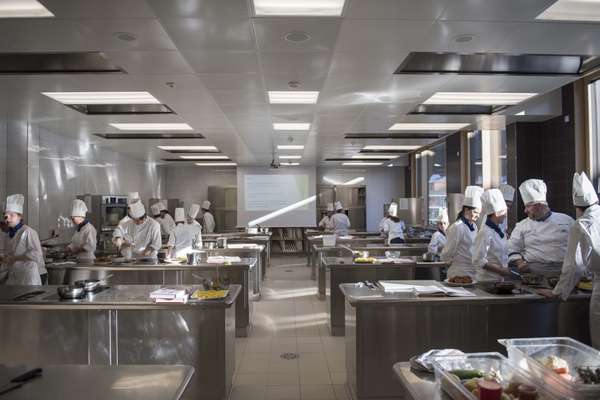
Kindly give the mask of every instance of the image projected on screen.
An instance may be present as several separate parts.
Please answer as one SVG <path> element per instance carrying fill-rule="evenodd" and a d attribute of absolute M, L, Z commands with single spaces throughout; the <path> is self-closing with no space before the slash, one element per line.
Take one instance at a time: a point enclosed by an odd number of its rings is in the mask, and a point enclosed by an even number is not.
<path fill-rule="evenodd" d="M 245 209 L 248 211 L 265 211 L 276 210 L 285 207 L 303 200 L 309 197 L 309 177 L 306 175 L 245 175 Z M 306 209 L 306 205 L 300 209 Z"/>

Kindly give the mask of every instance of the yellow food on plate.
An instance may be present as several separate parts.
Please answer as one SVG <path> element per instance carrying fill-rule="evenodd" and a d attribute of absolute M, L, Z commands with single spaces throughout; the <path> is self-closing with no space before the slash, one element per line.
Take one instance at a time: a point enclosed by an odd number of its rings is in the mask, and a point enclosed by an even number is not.
<path fill-rule="evenodd" d="M 359 258 L 355 258 L 354 261 L 356 263 L 376 263 L 377 261 L 377 259 L 373 257 L 366 257 L 368 258 L 361 257 L 357 257 Z"/>
<path fill-rule="evenodd" d="M 206 300 L 215 299 L 219 299 L 223 298 L 227 296 L 229 290 L 197 290 L 190 296 L 194 299 Z"/>
<path fill-rule="evenodd" d="M 592 291 L 593 289 L 593 283 L 590 281 L 581 281 L 577 286 L 578 289 L 588 291 Z"/>

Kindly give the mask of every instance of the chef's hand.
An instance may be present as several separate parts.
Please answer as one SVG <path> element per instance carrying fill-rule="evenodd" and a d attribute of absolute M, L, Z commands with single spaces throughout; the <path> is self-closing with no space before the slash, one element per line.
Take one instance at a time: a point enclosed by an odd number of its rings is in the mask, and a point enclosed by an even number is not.
<path fill-rule="evenodd" d="M 510 269 L 508 268 L 502 268 L 501 275 L 502 273 L 502 276 L 508 277 L 512 277 L 512 274 Z"/>
<path fill-rule="evenodd" d="M 554 298 L 559 297 L 550 289 L 538 289 L 536 292 L 540 295 L 547 298 Z"/>
<path fill-rule="evenodd" d="M 153 249 L 151 248 L 147 248 L 143 251 L 143 255 L 147 257 L 151 255 L 153 251 Z"/>
<path fill-rule="evenodd" d="M 529 269 L 527 262 L 523 260 L 517 260 L 515 263 L 520 272 L 527 272 Z"/>

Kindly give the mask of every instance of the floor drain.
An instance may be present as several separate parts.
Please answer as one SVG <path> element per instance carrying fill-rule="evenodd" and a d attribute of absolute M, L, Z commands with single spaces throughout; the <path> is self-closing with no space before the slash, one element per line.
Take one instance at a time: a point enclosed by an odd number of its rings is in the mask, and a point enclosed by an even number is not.
<path fill-rule="evenodd" d="M 290 269 L 286 269 L 288 270 L 285 270 L 285 272 L 292 272 L 294 271 Z"/>
<path fill-rule="evenodd" d="M 283 359 L 288 360 L 292 360 L 300 358 L 298 353 L 294 353 L 286 352 L 287 353 L 283 353 L 279 356 Z"/>

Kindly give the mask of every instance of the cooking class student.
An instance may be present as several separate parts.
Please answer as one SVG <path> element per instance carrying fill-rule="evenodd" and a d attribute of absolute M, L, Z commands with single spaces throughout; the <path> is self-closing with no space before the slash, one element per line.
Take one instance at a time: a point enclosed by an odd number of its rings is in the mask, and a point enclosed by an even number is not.
<path fill-rule="evenodd" d="M 162 201 L 160 201 L 151 206 L 151 209 L 153 212 L 154 219 L 160 224 L 161 230 L 162 235 L 168 236 L 172 231 L 175 227 L 175 222 L 169 213 L 166 207 Z"/>
<path fill-rule="evenodd" d="M 385 209 L 383 217 L 380 221 L 378 225 L 378 230 L 382 235 L 383 236 L 384 223 L 386 222 L 389 216 L 388 212 L 389 208 L 389 205 L 387 209 Z"/>
<path fill-rule="evenodd" d="M 401 244 L 405 242 L 404 237 L 404 233 L 405 227 L 404 223 L 398 216 L 398 203 L 392 202 L 388 209 L 388 219 L 384 221 L 383 228 L 383 233 L 387 238 L 386 242 L 388 245 L 395 244 Z"/>
<path fill-rule="evenodd" d="M 583 173 L 574 173 L 572 192 L 573 203 L 576 208 L 576 220 L 570 229 L 567 248 L 559 281 L 553 290 L 539 290 L 539 293 L 547 297 L 560 296 L 563 300 L 567 299 L 582 277 L 592 273 L 594 277 L 590 308 L 590 324 L 592 346 L 600 350 L 600 207 L 597 193 L 588 177 Z"/>
<path fill-rule="evenodd" d="M 86 217 L 88 209 L 84 201 L 76 199 L 72 201 L 71 214 L 71 219 L 76 228 L 71 240 L 70 244 L 66 247 L 65 251 L 69 254 L 75 255 L 78 262 L 95 260 L 95 255 L 97 240 L 97 231 Z"/>
<path fill-rule="evenodd" d="M 440 209 L 437 218 L 437 230 L 433 233 L 430 241 L 428 245 L 428 253 L 435 255 L 440 256 L 441 253 L 447 242 L 446 233 L 449 223 L 449 219 L 448 214 L 446 209 Z"/>
<path fill-rule="evenodd" d="M 487 217 L 485 223 L 478 232 L 474 243 L 473 250 L 472 263 L 476 271 L 476 280 L 480 282 L 491 281 L 500 281 L 505 277 L 510 277 L 511 273 L 508 267 L 508 247 L 506 234 L 502 229 L 502 223 L 506 218 L 508 208 L 505 202 L 502 192 L 498 189 L 488 189 L 481 195 L 482 213 Z"/>
<path fill-rule="evenodd" d="M 565 214 L 551 211 L 547 201 L 547 185 L 540 179 L 530 179 L 525 181 L 518 187 L 525 207 L 526 218 L 516 224 L 508 241 L 509 259 L 509 265 L 517 267 L 520 272 L 529 272 L 540 275 L 549 276 L 559 276 L 566 251 L 569 230 L 573 222 L 572 218 Z"/>
<path fill-rule="evenodd" d="M 345 213 L 341 202 L 337 201 L 335 204 L 335 208 L 336 212 L 334 214 L 331 218 L 332 219 L 333 229 L 336 235 L 341 236 L 348 235 L 349 228 L 352 226 L 348 217 Z"/>
<path fill-rule="evenodd" d="M 188 219 L 187 223 L 192 225 L 201 226 L 201 225 L 196 219 L 200 211 L 200 205 L 196 204 L 192 204 L 190 207 L 188 214 Z"/>
<path fill-rule="evenodd" d="M 146 258 L 156 258 L 158 251 L 162 246 L 160 226 L 158 222 L 147 216 L 144 205 L 140 202 L 135 202 L 129 206 L 129 213 L 131 220 L 125 223 L 122 230 L 119 231 L 116 243 L 118 250 L 127 258 L 135 257 Z"/>
<path fill-rule="evenodd" d="M 5 255 L 0 259 L 8 271 L 6 285 L 39 285 L 46 284 L 47 280 L 47 272 L 45 266 L 44 258 L 38 234 L 35 230 L 30 227 L 23 222 L 24 213 L 24 196 L 21 194 L 14 194 L 7 197 L 4 213 L 4 220 L 8 228 L 8 232 L 4 233 L 4 245 Z"/>
<path fill-rule="evenodd" d="M 169 236 L 168 244 L 167 245 L 169 250 L 168 253 L 172 258 L 184 257 L 193 249 L 193 245 L 196 240 L 201 239 L 201 231 L 202 229 L 200 225 L 187 224 L 186 221 L 185 212 L 184 208 L 176 208 L 175 213 L 175 220 L 176 226 Z"/>
<path fill-rule="evenodd" d="M 333 230 L 333 224 L 332 217 L 334 213 L 334 207 L 333 203 L 328 203 L 327 206 L 326 214 L 321 220 L 318 225 L 321 229 L 329 231 L 329 230 Z"/>
<path fill-rule="evenodd" d="M 202 204 L 203 223 L 202 224 L 204 233 L 214 233 L 215 229 L 215 222 L 214 217 L 210 211 L 211 201 L 205 200 Z"/>
<path fill-rule="evenodd" d="M 112 239 L 113 243 L 116 247 L 120 247 L 118 244 L 120 238 L 127 234 L 123 230 L 125 226 L 125 223 L 131 220 L 129 213 L 129 206 L 137 202 L 141 202 L 140 197 L 138 192 L 129 192 L 127 196 L 127 201 L 128 207 L 126 215 L 120 220 L 117 226 L 113 232 L 113 236 Z"/>
<path fill-rule="evenodd" d="M 448 278 L 459 277 L 469 277 L 474 280 L 476 276 L 476 271 L 472 264 L 472 254 L 473 244 L 478 231 L 476 223 L 479 217 L 481 209 L 481 196 L 483 189 L 478 186 L 466 186 L 462 209 L 456 221 L 447 229 L 447 242 L 440 256 L 441 260 L 448 262 L 450 266 L 447 273 Z"/>

